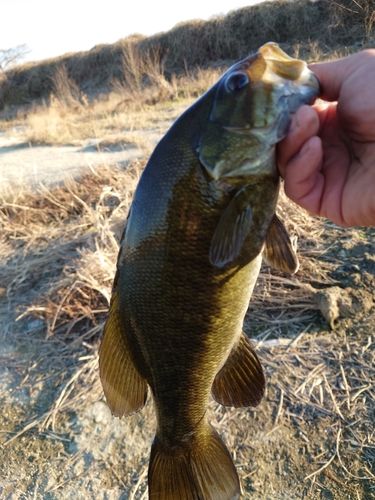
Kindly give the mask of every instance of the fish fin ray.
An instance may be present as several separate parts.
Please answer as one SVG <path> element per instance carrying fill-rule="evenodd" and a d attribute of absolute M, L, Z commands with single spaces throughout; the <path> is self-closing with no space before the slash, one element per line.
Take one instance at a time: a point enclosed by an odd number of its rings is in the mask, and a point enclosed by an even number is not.
<path fill-rule="evenodd" d="M 131 358 L 130 351 L 126 338 L 119 310 L 117 291 L 115 290 L 112 296 L 109 317 L 105 326 L 103 339 L 100 349 L 99 358 L 100 376 L 105 396 L 108 404 L 113 414 L 118 417 L 127 416 L 140 410 L 145 404 L 147 397 L 147 383 L 139 374 Z"/>
<path fill-rule="evenodd" d="M 240 486 L 237 472 L 228 449 L 216 431 L 205 421 L 206 431 L 194 434 L 191 439 L 172 449 L 163 447 L 161 441 L 156 437 L 151 450 L 148 478 L 149 494 L 150 500 L 237 500 L 240 496 Z"/>
<path fill-rule="evenodd" d="M 247 201 L 243 188 L 231 201 L 225 210 L 214 233 L 211 243 L 209 257 L 211 264 L 217 267 L 222 268 L 228 263 L 233 261 L 238 255 L 246 238 L 250 231 L 252 220 L 252 208 Z"/>
<path fill-rule="evenodd" d="M 262 256 L 269 265 L 280 271 L 293 274 L 297 272 L 299 267 L 299 264 L 297 255 L 290 238 L 283 224 L 275 214 L 272 220 L 267 233 L 265 244 L 263 249 Z"/>
<path fill-rule="evenodd" d="M 257 406 L 260 402 L 264 394 L 265 386 L 265 378 L 261 364 L 247 336 L 242 332 L 239 342 L 234 346 L 226 362 L 216 376 L 213 383 L 212 390 L 212 395 L 216 401 L 225 406 L 243 407 L 252 406 Z"/>

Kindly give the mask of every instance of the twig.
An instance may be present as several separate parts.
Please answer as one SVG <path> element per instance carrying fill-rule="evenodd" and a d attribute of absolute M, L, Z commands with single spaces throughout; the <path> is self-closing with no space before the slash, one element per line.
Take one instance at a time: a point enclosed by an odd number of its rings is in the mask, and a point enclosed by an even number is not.
<path fill-rule="evenodd" d="M 347 395 L 347 400 L 346 398 L 348 410 L 350 410 L 350 387 L 347 381 L 347 380 L 344 369 L 341 363 L 340 364 L 340 368 L 343 379 L 344 384 Z"/>
<path fill-rule="evenodd" d="M 136 492 L 137 492 L 140 485 L 142 481 L 147 474 L 147 466 L 144 466 L 143 470 L 140 476 L 139 477 L 137 482 L 129 498 L 129 500 L 134 500 Z"/>
<path fill-rule="evenodd" d="M 38 425 L 41 419 L 42 418 L 39 418 L 30 423 L 23 428 L 22 431 L 19 432 L 3 444 L 2 447 L 6 447 L 7 446 L 16 439 L 29 430 Z"/>
<path fill-rule="evenodd" d="M 336 452 L 335 452 L 329 461 L 324 464 L 321 468 L 314 472 L 304 478 L 304 480 L 307 480 L 312 477 L 317 475 L 318 474 L 328 467 L 332 462 L 336 456 Z"/>
<path fill-rule="evenodd" d="M 323 376 L 327 389 L 330 395 L 337 413 L 344 421 L 344 417 L 341 412 L 338 406 L 335 398 L 331 388 L 326 377 L 325 373 L 323 372 L 322 376 Z"/>
<path fill-rule="evenodd" d="M 363 387 L 355 393 L 355 395 L 351 397 L 351 402 L 354 402 L 360 394 L 361 394 L 374 386 L 371 383 L 367 386 Z"/>
<path fill-rule="evenodd" d="M 283 389 L 280 389 L 280 400 L 278 409 L 275 420 L 274 425 L 276 426 L 280 417 L 282 413 L 283 402 L 284 398 L 284 393 Z"/>
<path fill-rule="evenodd" d="M 316 375 L 325 368 L 325 363 L 321 363 L 313 369 L 309 374 L 304 382 L 294 391 L 294 395 L 297 395 L 300 391 L 304 389 L 307 383 Z"/>

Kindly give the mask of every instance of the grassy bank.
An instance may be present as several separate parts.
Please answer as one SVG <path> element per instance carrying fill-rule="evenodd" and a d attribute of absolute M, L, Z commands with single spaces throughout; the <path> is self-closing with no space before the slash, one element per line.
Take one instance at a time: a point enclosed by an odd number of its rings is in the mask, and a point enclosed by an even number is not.
<path fill-rule="evenodd" d="M 307 0 L 275 0 L 233 11 L 224 16 L 219 16 L 207 21 L 197 20 L 179 24 L 169 31 L 147 38 L 140 35 L 121 40 L 111 45 L 100 45 L 87 52 L 73 53 L 36 63 L 26 64 L 8 71 L 0 84 L 0 106 L 27 103 L 39 98 L 47 98 L 54 89 L 53 80 L 59 68 L 65 67 L 68 75 L 80 91 L 90 95 L 109 90 L 115 80 L 124 81 L 123 60 L 125 50 L 130 43 L 143 60 L 152 57 L 157 53 L 163 74 L 170 83 L 173 74 L 181 74 L 186 67 L 207 66 L 218 61 L 232 61 L 244 57 L 264 43 L 272 40 L 280 44 L 286 50 L 308 60 L 315 59 L 336 53 L 340 55 L 374 43 L 374 6 L 372 0 L 318 0 L 314 2 Z"/>
<path fill-rule="evenodd" d="M 349 54 L 367 46 L 374 46 L 374 31 L 375 11 L 371 0 L 318 0 L 314 2 L 307 0 L 274 0 L 234 11 L 207 21 L 193 21 L 177 25 L 172 30 L 147 38 L 140 35 L 129 37 L 114 44 L 94 47 L 91 51 L 66 55 L 36 63 L 31 63 L 17 67 L 3 75 L 0 84 L 0 129 L 11 129 L 15 126 L 21 126 L 25 143 L 58 145 L 82 143 L 87 140 L 100 138 L 107 144 L 142 143 L 142 138 L 133 131 L 151 127 L 158 121 L 175 119 L 184 108 L 211 86 L 232 62 L 245 56 L 269 40 L 277 41 L 290 55 L 307 60 L 321 60 Z"/>
<path fill-rule="evenodd" d="M 313 60 L 341 55 L 372 43 L 373 1 L 347 0 L 269 2 L 205 22 L 197 21 L 180 25 L 169 32 L 149 38 L 135 37 L 111 46 L 96 47 L 92 51 L 19 67 L 7 74 L 8 84 L 1 90 L 8 100 L 0 116 L 0 130 L 20 126 L 26 142 L 41 144 L 67 144 L 94 137 L 102 140 L 101 146 L 134 142 L 144 150 L 144 157 L 124 168 L 114 165 L 87 168 L 79 180 L 68 179 L 56 186 L 23 187 L 0 195 L 0 342 L 1 348 L 0 411 L 0 497 L 64 500 L 69 498 L 145 500 L 147 493 L 147 466 L 155 419 L 151 403 L 137 415 L 122 421 L 112 418 L 104 402 L 98 371 L 98 351 L 109 304 L 120 235 L 150 147 L 144 130 L 160 131 L 218 78 L 229 61 L 245 55 L 272 38 L 291 54 Z M 375 441 L 373 425 L 375 414 L 375 346 L 374 341 L 375 229 L 344 229 L 310 215 L 282 196 L 277 210 L 292 237 L 298 237 L 299 272 L 292 277 L 263 266 L 245 320 L 244 330 L 254 341 L 266 373 L 267 389 L 263 403 L 256 409 L 229 409 L 211 402 L 208 409 L 210 420 L 226 441 L 238 467 L 245 498 L 256 500 L 308 498 L 312 500 L 369 500 L 375 498 Z M 345 293 L 345 311 L 339 310 L 341 295 L 337 296 L 337 288 Z"/>

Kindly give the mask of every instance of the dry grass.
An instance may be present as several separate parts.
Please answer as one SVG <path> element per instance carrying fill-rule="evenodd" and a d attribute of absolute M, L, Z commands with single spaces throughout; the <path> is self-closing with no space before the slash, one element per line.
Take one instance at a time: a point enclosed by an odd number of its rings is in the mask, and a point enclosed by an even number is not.
<path fill-rule="evenodd" d="M 160 92 L 169 93 L 173 87 L 171 74 L 180 74 L 186 67 L 206 66 L 219 61 L 233 61 L 244 57 L 255 50 L 261 45 L 271 40 L 278 42 L 286 52 L 294 53 L 296 46 L 304 60 L 316 60 L 316 54 L 322 59 L 334 51 L 339 55 L 357 50 L 362 46 L 374 46 L 374 22 L 375 18 L 373 0 L 319 0 L 312 2 L 308 0 L 275 0 L 229 12 L 226 16 L 218 16 L 206 21 L 197 20 L 177 25 L 172 30 L 151 37 L 133 36 L 111 45 L 96 46 L 89 52 L 66 55 L 38 63 L 30 63 L 11 70 L 6 75 L 7 80 L 1 85 L 0 105 L 20 104 L 42 98 L 47 100 L 54 87 L 53 78 L 58 67 L 65 67 L 70 79 L 82 90 L 89 94 L 103 88 L 108 93 L 113 80 L 124 81 L 123 65 L 124 61 L 123 50 L 130 45 L 142 55 L 142 59 L 151 61 L 157 57 L 163 62 L 156 75 Z M 131 69 L 132 59 L 125 59 L 127 67 Z"/>
<path fill-rule="evenodd" d="M 79 144 L 88 139 L 101 138 L 112 142 L 115 135 L 123 144 L 127 139 L 120 136 L 141 128 L 151 128 L 160 118 L 160 113 L 164 113 L 166 121 L 176 118 L 186 106 L 210 87 L 229 64 L 255 50 L 270 39 L 280 43 L 284 50 L 309 62 L 347 55 L 367 46 L 373 46 L 375 11 L 370 0 L 311 1 L 303 0 L 288 1 L 280 0 L 241 9 L 207 21 L 194 21 L 177 26 L 169 32 L 149 38 L 133 37 L 123 40 L 112 46 L 97 47 L 90 53 L 73 55 L 15 69 L 0 80 L 0 105 L 2 100 L 6 108 L 0 112 L 0 128 L 7 130 L 17 125 L 25 128 L 24 141 L 36 144 Z M 29 104 L 20 107 L 8 105 L 26 98 Z M 106 83 L 99 82 L 96 76 L 106 74 Z M 21 97 L 17 100 L 7 94 L 17 93 L 18 87 Z M 210 62 L 211 67 L 203 69 Z"/>
<path fill-rule="evenodd" d="M 18 321 L 37 319 L 41 321 L 45 341 L 40 346 L 44 356 L 50 351 L 48 358 L 52 367 L 61 355 L 60 349 L 54 354 L 56 342 L 73 358 L 80 359 L 87 350 L 87 342 L 91 342 L 89 368 L 97 352 L 97 344 L 108 308 L 120 234 L 143 164 L 137 162 L 124 171 L 103 166 L 99 175 L 93 170 L 78 181 L 67 179 L 64 185 L 50 190 L 42 185 L 35 194 L 22 192 L 7 200 L 3 199 L 0 208 L 1 239 L 3 264 L 0 270 L 0 279 L 8 297 L 26 297 L 18 307 Z M 327 278 L 324 262 L 318 264 L 316 256 L 322 253 L 320 236 L 324 225 L 284 199 L 279 208 L 281 217 L 288 217 L 291 233 L 298 235 L 301 259 L 301 270 L 293 280 L 267 268 L 262 270 L 251 304 L 252 337 L 258 321 L 260 336 L 265 342 L 265 335 L 275 337 L 287 326 L 289 337 L 295 335 L 308 320 L 313 321 L 317 308 L 313 300 L 310 283 L 327 285 L 332 281 Z M 80 375 L 67 385 L 86 392 L 87 388 Z M 80 374 L 87 372 L 78 363 Z M 277 318 L 272 319 L 276 310 Z M 268 326 L 264 330 L 264 320 Z"/>
<path fill-rule="evenodd" d="M 185 75 L 173 76 L 169 84 L 163 75 L 163 62 L 158 51 L 149 52 L 143 57 L 133 44 L 128 44 L 123 46 L 123 78 L 112 80 L 112 91 L 108 94 L 103 94 L 90 101 L 85 94 L 80 92 L 74 81 L 69 77 L 65 66 L 58 67 L 53 77 L 53 92 L 47 101 L 33 105 L 25 111 L 20 109 L 15 118 L 3 122 L 4 128 L 11 128 L 17 125 L 24 127 L 24 141 L 36 144 L 79 144 L 88 139 L 99 138 L 106 144 L 133 144 L 145 146 L 145 139 L 140 136 L 136 137 L 133 131 L 156 128 L 158 132 L 165 132 L 172 121 L 195 99 L 216 82 L 222 72 L 221 68 L 186 70 Z M 162 121 L 168 121 L 167 125 L 163 126 Z"/>
<path fill-rule="evenodd" d="M 98 347 L 108 309 L 120 233 L 144 162 L 134 164 L 125 170 L 102 167 L 99 176 L 95 171 L 89 172 L 78 181 L 67 179 L 63 185 L 50 190 L 41 185 L 37 193 L 21 192 L 1 201 L 0 212 L 2 266 L 0 270 L 0 280 L 12 307 L 18 304 L 17 320 L 23 324 L 33 356 L 33 363 L 8 358 L 8 367 L 15 363 L 24 376 L 20 386 L 34 391 L 48 379 L 55 388 L 49 408 L 32 414 L 3 445 L 8 446 L 23 434 L 34 430 L 46 436 L 59 436 L 59 422 L 71 411 L 76 411 L 101 398 L 102 394 L 97 367 Z M 268 380 L 267 396 L 263 410 L 267 433 L 276 433 L 280 425 L 294 427 L 307 441 L 310 455 L 315 457 L 309 469 L 298 471 L 306 478 L 301 488 L 317 492 L 325 478 L 333 476 L 345 489 L 348 481 L 356 482 L 353 492 L 374 481 L 374 442 L 370 415 L 375 405 L 374 376 L 375 355 L 371 337 L 356 334 L 354 330 L 339 334 L 329 332 L 321 326 L 311 285 L 317 288 L 330 286 L 335 281 L 328 275 L 343 263 L 328 251 L 339 230 L 311 216 L 290 202 L 282 195 L 278 210 L 293 236 L 297 236 L 301 267 L 295 277 L 286 276 L 264 267 L 261 272 L 251 303 L 246 324 L 247 332 L 256 342 Z M 240 468 L 244 483 L 252 473 L 251 463 L 242 454 L 241 443 L 248 440 L 246 436 L 234 438 L 239 420 L 250 429 L 255 425 L 252 413 L 227 409 L 211 404 L 210 418 L 238 457 L 239 463 L 247 463 L 246 468 Z M 146 477 L 133 471 L 130 477 L 138 479 L 132 491 L 136 499 L 146 492 Z M 270 453 L 255 441 L 256 454 Z M 317 425 L 324 438 L 315 435 Z M 23 343 L 26 337 L 19 335 L 16 339 Z M 148 418 L 153 419 L 152 412 L 147 411 Z"/>
<path fill-rule="evenodd" d="M 320 0 L 313 2 L 302 0 L 278 0 L 280 1 L 265 2 L 229 12 L 226 16 L 217 16 L 206 22 L 198 20 L 177 25 L 169 32 L 139 41 L 138 45 L 145 48 L 157 42 L 164 50 L 168 50 L 168 55 L 171 65 L 180 66 L 183 56 L 187 64 L 206 64 L 210 61 L 242 58 L 262 44 L 272 40 L 280 44 L 285 51 L 293 53 L 294 45 L 299 44 L 302 58 L 309 61 L 315 58 L 315 46 L 322 56 L 335 50 L 342 51 L 346 47 L 359 43 L 373 43 L 374 6 L 372 0 Z M 183 47 L 188 47 L 188 53 L 183 54 Z"/>
<path fill-rule="evenodd" d="M 38 425 L 40 430 L 47 428 L 54 429 L 56 414 L 96 399 L 100 393 L 97 371 L 97 358 L 98 340 L 108 308 L 118 246 L 117 242 L 142 166 L 136 162 L 124 172 L 102 167 L 99 175 L 92 171 L 78 182 L 71 179 L 66 180 L 64 186 L 49 190 L 43 186 L 35 194 L 22 192 L 14 195 L 11 200 L 2 200 L 0 211 L 1 239 L 1 253 L 4 260 L 0 270 L 0 280 L 14 308 L 14 297 L 24 298 L 16 301 L 18 313 L 16 320 L 22 322 L 35 355 L 35 363 L 27 368 L 23 385 L 32 387 L 50 377 L 61 389 L 50 410 L 27 422 L 21 432 Z M 40 378 L 40 370 L 48 375 Z"/>
<path fill-rule="evenodd" d="M 375 402 L 374 380 L 375 350 L 366 315 L 347 320 L 337 332 L 331 332 L 320 316 L 315 298 L 316 291 L 338 284 L 334 276 L 347 262 L 331 249 L 340 241 L 360 242 L 362 234 L 355 230 L 344 230 L 309 215 L 282 196 L 277 210 L 293 236 L 297 236 L 301 268 L 293 278 L 264 266 L 254 291 L 245 324 L 246 333 L 255 340 L 267 375 L 268 387 L 264 406 L 257 413 L 226 409 L 211 403 L 209 410 L 213 421 L 237 457 L 242 481 L 251 489 L 256 485 L 252 460 L 245 456 L 242 443 L 251 442 L 257 456 L 265 455 L 264 486 L 278 481 L 277 475 L 273 478 L 268 464 L 274 445 L 265 446 L 263 440 L 252 442 L 258 425 L 262 434 L 275 436 L 283 426 L 298 434 L 308 450 L 309 466 L 295 469 L 303 480 L 299 488 L 300 498 L 316 498 L 328 480 L 335 482 L 342 492 L 350 491 L 351 498 L 373 499 L 375 451 L 373 426 Z M 27 343 L 31 356 L 20 359 L 3 356 L 8 368 L 14 368 L 21 376 L 19 387 L 37 395 L 42 385 L 48 383 L 51 388 L 48 406 L 34 406 L 3 445 L 8 446 L 30 431 L 57 437 L 60 419 L 102 397 L 97 365 L 99 343 L 107 313 L 120 235 L 144 161 L 134 163 L 125 170 L 103 166 L 98 171 L 90 170 L 79 180 L 66 179 L 63 185 L 50 189 L 41 185 L 36 193 L 23 191 L 2 196 L 0 200 L 0 281 L 1 311 L 9 318 L 14 307 L 21 333 L 13 336 L 21 347 Z M 52 75 L 53 95 L 43 103 L 18 111 L 6 126 L 21 125 L 26 127 L 25 141 L 47 144 L 73 143 L 90 138 L 102 139 L 99 147 L 106 148 L 133 143 L 148 152 L 148 143 L 141 129 L 164 131 L 186 106 L 217 79 L 221 69 L 194 69 L 166 78 L 165 61 L 162 48 L 155 50 L 143 40 L 149 52 L 144 60 L 134 44 L 122 44 L 119 54 L 123 62 L 122 70 L 111 82 L 111 92 L 89 99 L 81 92 L 67 65 L 59 65 Z M 134 480 L 131 498 L 146 498 L 145 464 L 137 472 L 127 469 L 125 482 Z M 355 4 L 365 10 L 366 34 L 373 32 L 371 3 L 363 1 Z M 308 44 L 313 59 L 326 58 L 321 44 L 311 39 Z M 348 4 L 336 11 L 338 27 L 346 23 Z M 296 56 L 305 55 L 306 45 L 301 42 L 293 47 Z M 282 437 L 277 450 L 287 454 Z M 284 461 L 274 456 L 279 468 Z M 168 58 L 175 58 L 172 45 Z M 188 39 L 182 38 L 178 43 L 186 45 Z M 220 23 L 219 19 L 211 22 L 211 27 Z M 145 414 L 152 419 L 150 407 Z M 353 27 L 352 37 L 359 36 Z M 12 323 L 4 327 L 11 332 Z M 257 15 L 266 13 L 258 8 Z M 177 31 L 186 34 L 182 26 Z"/>

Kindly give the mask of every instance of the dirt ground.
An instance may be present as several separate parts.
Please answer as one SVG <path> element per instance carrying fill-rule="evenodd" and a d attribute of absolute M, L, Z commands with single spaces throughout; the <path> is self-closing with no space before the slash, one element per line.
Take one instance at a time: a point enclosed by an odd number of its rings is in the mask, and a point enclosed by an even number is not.
<path fill-rule="evenodd" d="M 113 145 L 109 147 L 99 139 L 86 140 L 80 145 L 51 146 L 39 145 L 33 145 L 24 141 L 22 126 L 12 130 L 0 132 L 0 193 L 14 189 L 32 189 L 40 183 L 47 185 L 54 185 L 67 175 L 77 178 L 86 168 L 94 168 L 104 164 L 111 165 L 115 164 L 125 166 L 130 162 L 143 157 L 144 151 L 135 144 L 120 146 Z M 155 146 L 161 136 L 171 125 L 172 121 L 164 121 L 152 130 L 138 131 L 139 135 L 144 137 L 151 149 Z"/>
<path fill-rule="evenodd" d="M 375 499 L 375 308 L 375 229 L 342 229 L 318 219 L 311 227 L 320 227 L 319 236 L 313 235 L 301 249 L 301 268 L 295 277 L 285 277 L 264 268 L 255 290 L 246 320 L 245 331 L 255 343 L 266 373 L 267 389 L 265 398 L 257 409 L 228 409 L 211 402 L 208 409 L 209 419 L 228 445 L 240 475 L 244 499 L 259 500 L 368 500 Z M 68 334 L 49 335 L 46 320 L 39 310 L 40 298 L 45 292 L 45 280 L 49 270 L 36 265 L 32 281 L 27 273 L 22 274 L 22 259 L 12 255 L 0 267 L 0 370 L 0 499 L 106 499 L 139 500 L 147 498 L 147 471 L 149 452 L 155 428 L 155 418 L 151 400 L 140 413 L 122 421 L 112 417 L 103 397 L 99 382 L 97 356 L 101 324 L 89 325 L 76 344 Z M 9 264 L 18 261 L 17 278 L 9 277 Z M 29 253 L 23 246 L 24 259 L 38 259 L 38 252 Z M 0 151 L 0 157 L 13 161 L 10 151 Z M 31 303 L 35 314 L 22 315 Z M 299 293 L 303 288 L 305 295 L 299 300 Z M 293 220 L 293 207 L 287 215 Z M 13 240 L 20 237 L 15 231 Z"/>

